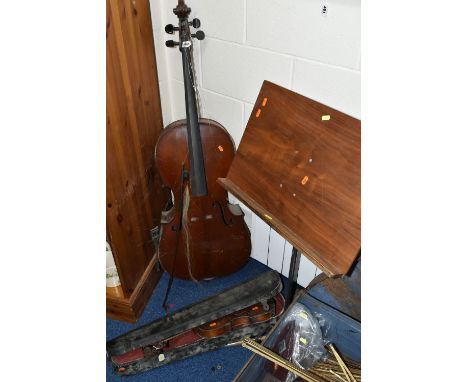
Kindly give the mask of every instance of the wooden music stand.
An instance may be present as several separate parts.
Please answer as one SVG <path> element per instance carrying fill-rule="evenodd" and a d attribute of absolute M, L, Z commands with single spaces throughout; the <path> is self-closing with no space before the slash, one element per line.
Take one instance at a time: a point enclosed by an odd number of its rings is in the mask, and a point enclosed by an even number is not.
<path fill-rule="evenodd" d="M 299 263 L 298 250 L 332 278 L 346 274 L 356 259 L 360 249 L 360 121 L 345 114 L 272 83 L 264 81 L 236 154 L 226 178 L 217 179 L 220 184 L 240 200 L 294 246 L 290 266 L 288 293 L 292 296 Z"/>

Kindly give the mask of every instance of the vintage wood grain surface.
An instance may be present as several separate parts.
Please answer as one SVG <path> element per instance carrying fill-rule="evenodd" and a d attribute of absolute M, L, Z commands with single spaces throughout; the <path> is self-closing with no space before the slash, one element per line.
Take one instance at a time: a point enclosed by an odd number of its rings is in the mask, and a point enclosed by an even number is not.
<path fill-rule="evenodd" d="M 249 207 L 288 241 L 322 269 L 329 277 L 345 274 L 355 260 L 360 247 L 360 121 L 317 102 L 269 82 L 264 81 L 236 155 L 226 178 L 219 180 L 229 191 Z"/>
<path fill-rule="evenodd" d="M 162 121 L 150 9 L 148 0 L 107 0 L 106 45 L 107 112 L 106 119 L 107 134 L 106 155 L 106 205 L 107 233 L 113 252 L 124 294 L 127 299 L 131 297 L 140 281 L 155 255 L 155 249 L 150 236 L 150 229 L 159 223 L 163 200 L 162 188 L 154 163 L 154 147 L 163 128 Z"/>

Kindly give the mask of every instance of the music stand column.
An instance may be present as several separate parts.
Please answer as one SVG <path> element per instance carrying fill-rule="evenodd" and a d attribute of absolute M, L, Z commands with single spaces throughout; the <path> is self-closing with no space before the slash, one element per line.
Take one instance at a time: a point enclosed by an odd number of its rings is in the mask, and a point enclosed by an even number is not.
<path fill-rule="evenodd" d="M 286 307 L 290 305 L 294 296 L 297 286 L 298 269 L 299 269 L 301 255 L 298 251 L 296 247 L 293 247 L 292 252 L 290 264 L 289 271 L 288 281 L 285 294 L 286 296 Z"/>

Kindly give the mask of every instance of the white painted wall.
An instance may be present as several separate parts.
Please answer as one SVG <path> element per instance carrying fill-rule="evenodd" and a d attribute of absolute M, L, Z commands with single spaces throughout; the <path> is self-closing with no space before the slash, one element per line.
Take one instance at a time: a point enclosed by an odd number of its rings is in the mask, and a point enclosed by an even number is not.
<path fill-rule="evenodd" d="M 192 17 L 200 18 L 206 37 L 205 41 L 194 43 L 194 55 L 201 99 L 201 116 L 218 120 L 229 132 L 238 146 L 263 80 L 271 81 L 355 117 L 360 119 L 360 0 L 186 0 L 188 6 L 192 8 Z M 185 112 L 181 58 L 178 49 L 165 48 L 164 42 L 172 37 L 164 33 L 164 26 L 169 23 L 177 24 L 177 19 L 171 10 L 177 5 L 177 0 L 150 0 L 152 13 L 164 125 L 185 117 Z M 252 257 L 287 276 L 292 249 L 291 245 L 243 205 L 246 220 L 252 233 Z M 298 277 L 299 284 L 305 286 L 321 271 L 303 256 Z M 323 3 L 329 7 L 326 17 L 321 14 Z"/>

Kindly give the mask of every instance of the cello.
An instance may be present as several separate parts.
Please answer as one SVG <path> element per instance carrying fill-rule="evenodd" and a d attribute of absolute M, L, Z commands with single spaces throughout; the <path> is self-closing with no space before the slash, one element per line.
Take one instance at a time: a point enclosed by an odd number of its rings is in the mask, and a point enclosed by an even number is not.
<path fill-rule="evenodd" d="M 199 19 L 188 20 L 191 9 L 186 5 L 184 0 L 178 0 L 178 4 L 174 11 L 179 20 L 178 27 L 168 24 L 165 29 L 168 34 L 179 32 L 179 41 L 166 41 L 166 47 L 179 47 L 182 57 L 185 95 L 186 119 L 176 121 L 167 126 L 160 136 L 155 149 L 155 161 L 164 186 L 171 190 L 172 198 L 172 207 L 161 214 L 160 239 L 158 251 L 160 266 L 173 278 L 198 280 L 212 278 L 229 274 L 241 268 L 249 259 L 251 250 L 250 233 L 245 223 L 242 211 L 239 206 L 230 204 L 227 198 L 227 192 L 217 183 L 217 179 L 226 176 L 235 152 L 233 140 L 227 131 L 216 121 L 199 117 L 193 59 L 193 37 L 203 41 L 205 34 L 200 30 L 192 35 L 190 27 L 198 29 L 200 25 Z"/>

